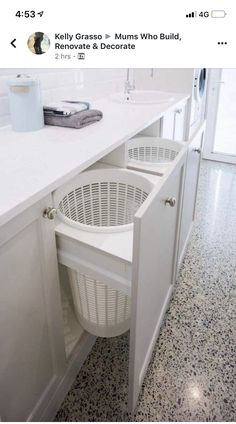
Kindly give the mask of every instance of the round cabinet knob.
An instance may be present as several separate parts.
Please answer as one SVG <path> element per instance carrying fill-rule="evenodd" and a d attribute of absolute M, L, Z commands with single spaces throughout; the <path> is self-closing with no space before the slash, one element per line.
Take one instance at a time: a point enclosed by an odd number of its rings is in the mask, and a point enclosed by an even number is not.
<path fill-rule="evenodd" d="M 173 197 L 168 197 L 165 201 L 165 205 L 167 205 L 167 204 L 172 207 L 174 207 L 176 203 L 176 199 Z"/>
<path fill-rule="evenodd" d="M 182 109 L 176 109 L 175 112 L 177 114 L 181 114 L 182 113 Z"/>
<path fill-rule="evenodd" d="M 47 208 L 43 211 L 43 217 L 48 219 L 53 220 L 55 217 L 57 212 L 56 208 L 49 207 Z"/>
<path fill-rule="evenodd" d="M 201 149 L 200 148 L 196 148 L 194 149 L 193 150 L 193 151 L 199 154 L 201 153 Z"/>

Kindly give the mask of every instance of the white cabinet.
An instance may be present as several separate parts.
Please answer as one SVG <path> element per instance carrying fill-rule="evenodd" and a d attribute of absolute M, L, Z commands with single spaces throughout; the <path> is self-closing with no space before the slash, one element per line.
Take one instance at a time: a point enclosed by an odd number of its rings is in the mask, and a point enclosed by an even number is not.
<path fill-rule="evenodd" d="M 186 143 L 162 177 L 150 174 L 147 178 L 151 179 L 155 187 L 136 213 L 132 230 L 128 232 L 98 234 L 75 229 L 63 222 L 43 218 L 44 209 L 52 205 L 51 194 L 0 229 L 0 272 L 1 286 L 0 309 L 0 385 L 1 389 L 0 404 L 0 417 L 6 421 L 26 421 L 39 420 L 53 415 L 65 395 L 96 338 L 80 330 L 79 339 L 69 339 L 66 359 L 56 253 L 60 263 L 73 269 L 78 266 L 82 271 L 131 296 L 130 359 L 129 372 L 129 409 L 134 410 L 140 390 L 172 291 L 177 272 L 177 266 L 181 263 L 190 233 L 194 217 L 200 158 L 199 149 L 202 143 L 204 127 L 195 135 L 190 144 Z M 185 133 L 186 103 L 180 112 L 171 110 L 163 119 L 161 127 L 156 122 L 145 130 L 146 135 L 155 135 L 161 131 L 163 137 L 182 141 Z M 125 166 L 127 161 L 125 145 L 105 157 L 98 167 Z M 55 232 L 57 237 L 57 253 L 56 251 Z"/>
<path fill-rule="evenodd" d="M 195 212 L 199 175 L 201 155 L 201 151 L 203 143 L 204 134 L 205 128 L 205 122 L 192 138 L 188 146 L 188 150 L 186 172 L 184 187 L 183 203 L 180 236 L 179 247 L 178 260 L 179 268 L 182 263 L 187 246 L 191 233 L 195 216 Z"/>
<path fill-rule="evenodd" d="M 161 134 L 163 138 L 178 141 L 182 141 L 185 139 L 186 119 L 186 109 L 187 111 L 186 103 L 184 103 L 172 110 L 166 113 L 165 114 L 162 119 L 162 129 Z"/>
<path fill-rule="evenodd" d="M 86 273 L 93 278 L 103 282 L 109 287 L 123 292 L 131 296 L 130 360 L 129 401 L 130 410 L 134 409 L 145 373 L 150 360 L 152 351 L 159 333 L 160 325 L 170 298 L 176 273 L 178 239 L 179 235 L 180 215 L 182 208 L 182 193 L 187 150 L 187 144 L 176 157 L 169 169 L 163 177 L 144 174 L 147 179 L 151 179 L 154 185 L 148 197 L 135 214 L 133 230 L 110 233 L 99 233 L 84 231 L 66 223 L 58 221 L 56 227 L 58 254 L 59 261 L 64 265 L 75 270 Z M 56 207 L 61 194 L 55 193 L 54 198 Z M 98 169 L 104 170 L 105 164 L 97 164 Z M 132 175 L 138 177 L 140 173 L 129 171 Z M 67 187 L 61 191 L 65 194 L 71 188 Z"/>
<path fill-rule="evenodd" d="M 0 231 L 0 275 L 1 285 L 0 308 L 0 388 L 0 416 L 3 421 L 18 421 L 39 420 L 58 384 L 58 377 L 62 374 L 65 367 L 65 353 L 63 343 L 63 330 L 58 279 L 54 227 L 54 222 L 42 217 L 43 210 L 51 204 L 51 195 L 47 197 L 2 227 Z"/>

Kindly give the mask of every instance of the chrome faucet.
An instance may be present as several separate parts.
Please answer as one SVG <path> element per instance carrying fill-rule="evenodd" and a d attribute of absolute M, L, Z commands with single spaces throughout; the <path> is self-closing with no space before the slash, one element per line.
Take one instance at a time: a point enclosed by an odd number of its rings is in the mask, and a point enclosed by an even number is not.
<path fill-rule="evenodd" d="M 130 94 L 131 91 L 135 90 L 135 80 L 133 77 L 133 81 L 131 84 L 130 79 L 130 68 L 127 68 L 126 80 L 125 83 L 124 90 L 125 94 Z"/>

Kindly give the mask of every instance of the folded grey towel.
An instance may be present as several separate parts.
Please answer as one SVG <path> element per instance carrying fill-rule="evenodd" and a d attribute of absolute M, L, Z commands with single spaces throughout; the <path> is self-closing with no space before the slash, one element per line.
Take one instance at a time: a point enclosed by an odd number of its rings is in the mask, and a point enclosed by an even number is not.
<path fill-rule="evenodd" d="M 103 116 L 102 112 L 98 110 L 85 110 L 80 112 L 79 112 L 69 116 L 52 115 L 48 115 L 44 114 L 44 120 L 46 125 L 50 125 L 66 127 L 75 128 L 77 129 L 85 127 L 101 120 Z"/>
<path fill-rule="evenodd" d="M 63 100 L 59 102 L 55 102 L 43 107 L 44 113 L 44 115 L 54 115 L 69 116 L 81 111 L 90 109 L 90 105 L 88 102 Z"/>

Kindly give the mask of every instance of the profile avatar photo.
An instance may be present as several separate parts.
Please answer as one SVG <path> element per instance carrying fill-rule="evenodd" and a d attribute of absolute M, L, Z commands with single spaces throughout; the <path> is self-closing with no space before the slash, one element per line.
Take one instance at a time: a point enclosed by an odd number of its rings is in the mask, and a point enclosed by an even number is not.
<path fill-rule="evenodd" d="M 48 36 L 45 33 L 41 32 L 34 32 L 28 39 L 28 40 L 27 44 L 30 51 L 35 54 L 39 55 L 43 54 L 47 52 L 50 46 L 50 40 Z"/>

